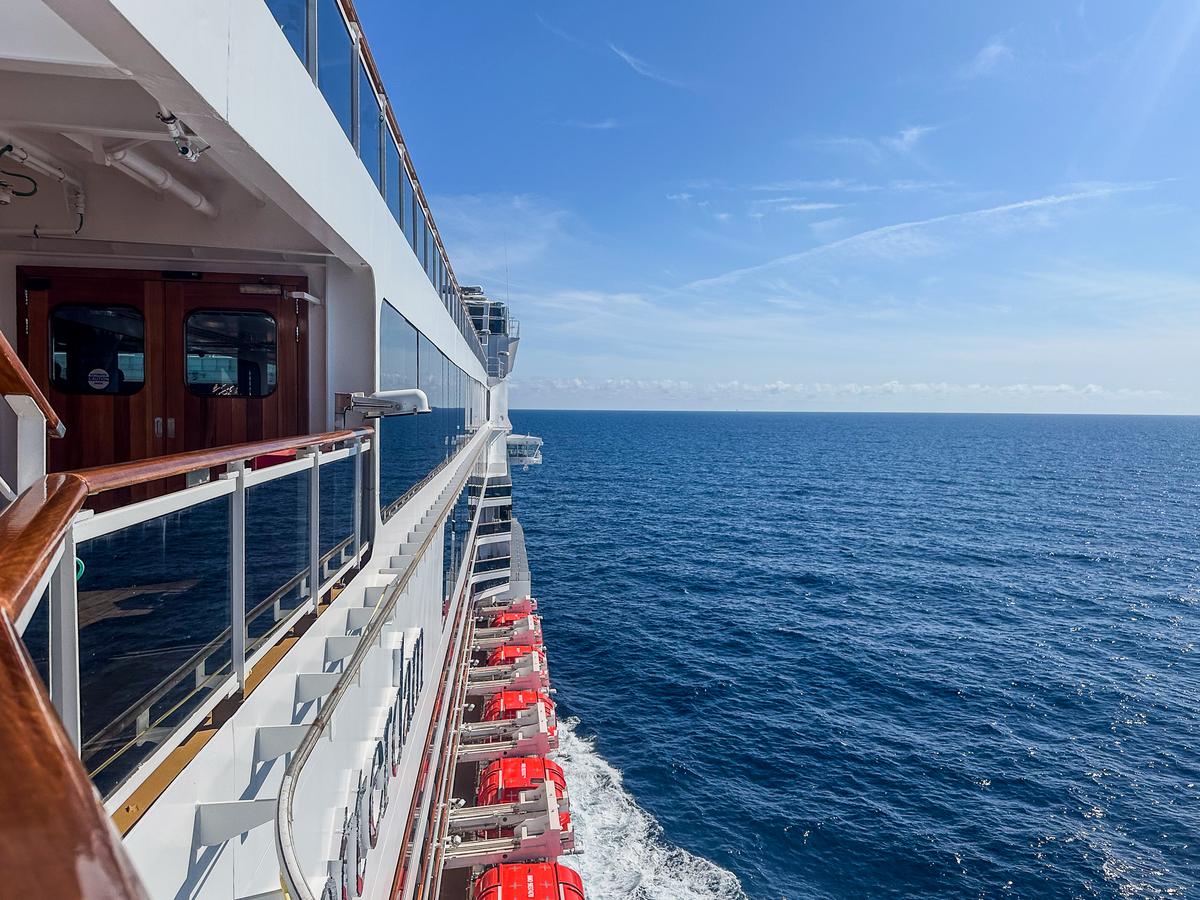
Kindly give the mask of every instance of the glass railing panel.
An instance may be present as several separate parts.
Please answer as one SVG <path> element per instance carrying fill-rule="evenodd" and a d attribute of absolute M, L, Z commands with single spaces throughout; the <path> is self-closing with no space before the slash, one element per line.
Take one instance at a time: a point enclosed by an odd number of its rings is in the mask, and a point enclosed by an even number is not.
<path fill-rule="evenodd" d="M 472 592 L 475 597 L 483 592 L 508 585 L 511 580 L 507 577 L 500 577 L 475 583 L 472 587 Z"/>
<path fill-rule="evenodd" d="M 46 591 L 36 603 L 36 607 L 21 636 L 26 649 L 44 684 L 49 685 L 49 591 Z"/>
<path fill-rule="evenodd" d="M 354 507 L 355 480 L 354 474 L 357 457 L 352 455 L 343 459 L 327 463 L 320 467 L 320 551 L 323 567 L 322 582 L 328 579 L 354 554 L 353 542 L 355 514 Z"/>
<path fill-rule="evenodd" d="M 76 550 L 85 567 L 77 583 L 78 599 L 82 758 L 101 793 L 107 795 L 230 677 L 229 582 L 229 546 L 230 496 L 224 495 L 81 543 Z"/>
<path fill-rule="evenodd" d="M 308 29 L 307 0 L 266 0 L 267 5 L 296 54 L 303 62 L 307 63 L 307 33 Z"/>
<path fill-rule="evenodd" d="M 402 186 L 406 180 L 406 176 L 402 175 L 400 154 L 395 139 L 389 131 L 385 135 L 384 141 L 385 151 L 385 170 L 386 200 L 395 220 L 402 228 L 404 224 Z"/>
<path fill-rule="evenodd" d="M 474 566 L 474 571 L 477 573 L 490 572 L 510 568 L 511 562 L 511 558 L 507 556 L 481 560 L 477 560 Z"/>
<path fill-rule="evenodd" d="M 339 7 L 337 0 L 317 0 L 317 84 L 347 137 L 352 139 L 353 126 L 352 103 L 352 82 L 353 46 L 351 37 Z"/>
<path fill-rule="evenodd" d="M 501 534 L 510 534 L 512 529 L 510 521 L 487 522 L 480 525 L 477 532 L 480 537 L 491 536 Z"/>
<path fill-rule="evenodd" d="M 246 490 L 245 548 L 247 653 L 251 654 L 269 640 L 286 621 L 290 613 L 302 605 L 310 594 L 307 588 L 310 543 L 309 520 L 311 470 L 303 470 L 263 483 L 249 486 Z"/>
<path fill-rule="evenodd" d="M 365 66 L 360 65 L 358 74 L 359 82 L 359 155 L 377 187 L 382 187 L 381 152 L 382 116 L 370 76 Z"/>

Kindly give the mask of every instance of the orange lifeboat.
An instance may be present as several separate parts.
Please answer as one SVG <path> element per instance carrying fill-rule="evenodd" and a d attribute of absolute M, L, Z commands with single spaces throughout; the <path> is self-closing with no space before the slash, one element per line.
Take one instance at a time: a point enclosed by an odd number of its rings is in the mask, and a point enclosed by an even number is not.
<path fill-rule="evenodd" d="M 475 884 L 472 900 L 575 900 L 585 900 L 582 879 L 574 870 L 557 863 L 533 863 L 529 864 L 503 864 L 494 866 L 485 871 Z"/>
<path fill-rule="evenodd" d="M 551 736 L 555 733 L 556 722 L 554 701 L 544 692 L 532 690 L 521 690 L 517 691 L 502 691 L 489 697 L 485 704 L 482 716 L 483 721 L 499 721 L 516 718 L 517 713 L 537 703 L 541 704 L 545 712 Z"/>
<path fill-rule="evenodd" d="M 487 661 L 487 666 L 495 666 L 508 665 L 529 654 L 535 652 L 539 654 L 544 668 L 546 661 L 546 652 L 544 646 L 526 645 L 514 645 L 497 648 L 491 651 Z"/>
<path fill-rule="evenodd" d="M 521 792 L 531 790 L 546 782 L 552 783 L 555 787 L 560 810 L 567 810 L 567 798 L 565 776 L 560 765 L 543 757 L 508 758 L 495 760 L 486 765 L 481 772 L 476 798 L 477 804 L 482 806 L 516 802 Z"/>
<path fill-rule="evenodd" d="M 528 618 L 533 618 L 535 626 L 540 627 L 540 620 L 538 616 L 534 614 L 509 611 L 508 612 L 500 613 L 492 617 L 489 622 L 489 626 L 494 628 L 508 626 L 522 621 Z"/>
<path fill-rule="evenodd" d="M 500 759 L 490 762 L 481 772 L 476 798 L 477 805 L 486 806 L 518 802 L 522 792 L 535 790 L 548 782 L 553 785 L 559 813 L 560 828 L 566 833 L 572 827 L 564 773 L 559 765 L 542 757 L 531 756 Z M 501 828 L 487 833 L 492 838 L 513 835 L 513 828 Z"/>

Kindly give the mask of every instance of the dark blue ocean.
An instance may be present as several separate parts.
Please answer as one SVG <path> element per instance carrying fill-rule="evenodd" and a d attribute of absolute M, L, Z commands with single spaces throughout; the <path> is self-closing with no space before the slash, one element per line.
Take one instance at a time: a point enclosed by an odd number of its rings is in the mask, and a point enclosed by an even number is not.
<path fill-rule="evenodd" d="M 561 713 L 571 717 L 563 751 L 584 854 L 570 861 L 586 874 L 590 900 L 723 898 L 978 897 L 1094 898 L 1200 895 L 1200 419 L 1123 417 L 645 413 L 517 411 L 513 428 L 544 436 L 544 465 L 515 473 L 515 513 L 524 525 Z"/>

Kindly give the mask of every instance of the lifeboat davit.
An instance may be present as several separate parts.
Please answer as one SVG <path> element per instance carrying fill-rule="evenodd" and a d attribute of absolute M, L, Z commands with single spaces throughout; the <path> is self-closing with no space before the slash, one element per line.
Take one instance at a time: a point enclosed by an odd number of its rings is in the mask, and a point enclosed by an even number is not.
<path fill-rule="evenodd" d="M 493 608 L 502 607 L 505 612 L 512 612 L 528 614 L 537 611 L 537 604 L 536 600 L 527 597 L 525 598 L 517 598 L 505 600 L 492 601 Z"/>
<path fill-rule="evenodd" d="M 534 863 L 530 864 L 502 864 L 491 867 L 476 881 L 473 893 L 473 900 L 576 900 L 584 900 L 583 884 L 580 875 L 572 869 L 557 863 Z"/>
<path fill-rule="evenodd" d="M 545 692 L 533 690 L 521 690 L 517 691 L 502 691 L 489 697 L 485 704 L 482 717 L 483 721 L 499 721 L 516 718 L 517 713 L 537 703 L 542 704 L 549 726 L 549 732 L 553 737 L 556 727 L 555 703 Z"/>
<path fill-rule="evenodd" d="M 565 776 L 560 765 L 543 757 L 532 756 L 500 759 L 488 763 L 481 771 L 476 800 L 478 805 L 485 806 L 518 801 L 520 793 L 534 789 L 547 782 L 554 785 L 560 811 L 567 812 L 568 804 Z"/>
<path fill-rule="evenodd" d="M 536 614 L 507 611 L 493 616 L 489 622 L 489 627 L 503 627 L 512 625 L 522 621 L 528 618 L 532 619 L 536 630 L 540 631 L 540 618 Z"/>
<path fill-rule="evenodd" d="M 544 669 L 546 662 L 546 652 L 544 646 L 523 644 L 524 645 L 514 645 L 497 648 L 491 651 L 487 661 L 488 667 L 495 666 L 508 665 L 531 653 L 538 652 Z"/>

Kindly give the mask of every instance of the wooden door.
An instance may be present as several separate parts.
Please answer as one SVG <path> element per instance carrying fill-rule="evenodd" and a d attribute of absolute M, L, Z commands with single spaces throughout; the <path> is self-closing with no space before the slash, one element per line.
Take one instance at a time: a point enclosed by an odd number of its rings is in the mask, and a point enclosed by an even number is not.
<path fill-rule="evenodd" d="M 18 272 L 18 306 L 19 353 L 34 379 L 67 427 L 64 439 L 48 441 L 48 471 L 63 471 L 148 457 L 166 452 L 161 439 L 155 432 L 155 419 L 161 406 L 162 366 L 162 283 L 134 273 L 97 276 L 88 272 L 23 269 Z"/>
<path fill-rule="evenodd" d="M 307 290 L 307 279 L 294 276 L 247 276 L 205 273 L 21 267 L 18 271 L 18 348 L 21 358 L 66 425 L 66 438 L 49 442 L 49 471 L 62 471 L 147 458 L 164 454 L 308 433 L 307 304 L 289 295 Z M 161 493 L 162 485 L 120 496 L 114 503 Z"/>
<path fill-rule="evenodd" d="M 293 284 L 183 281 L 164 283 L 164 329 L 169 338 L 165 353 L 163 397 L 168 453 L 303 434 L 308 431 L 307 400 L 307 305 L 288 296 L 293 290 L 304 289 Z"/>

